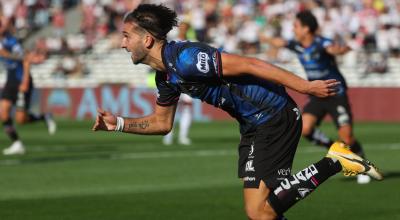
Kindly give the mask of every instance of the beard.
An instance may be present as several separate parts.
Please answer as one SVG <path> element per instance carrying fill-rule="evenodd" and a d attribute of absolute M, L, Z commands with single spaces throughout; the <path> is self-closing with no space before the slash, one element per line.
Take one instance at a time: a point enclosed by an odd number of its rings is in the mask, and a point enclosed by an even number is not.
<path fill-rule="evenodd" d="M 137 48 L 135 52 L 131 54 L 131 59 L 134 65 L 140 64 L 143 63 L 144 60 L 147 54 L 146 53 L 144 49 L 142 48 Z"/>

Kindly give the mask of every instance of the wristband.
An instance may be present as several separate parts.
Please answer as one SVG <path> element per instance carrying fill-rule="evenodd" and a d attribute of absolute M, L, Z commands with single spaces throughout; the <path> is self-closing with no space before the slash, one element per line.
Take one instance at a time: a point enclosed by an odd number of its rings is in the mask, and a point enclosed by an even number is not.
<path fill-rule="evenodd" d="M 117 124 L 115 130 L 116 131 L 122 132 L 124 128 L 124 119 L 121 117 L 117 117 Z"/>

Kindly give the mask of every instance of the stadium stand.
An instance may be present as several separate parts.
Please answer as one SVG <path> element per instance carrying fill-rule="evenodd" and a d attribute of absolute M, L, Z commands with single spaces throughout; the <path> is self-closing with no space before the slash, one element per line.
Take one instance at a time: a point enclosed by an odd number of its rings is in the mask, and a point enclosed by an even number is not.
<path fill-rule="evenodd" d="M 321 32 L 330 37 L 350 43 L 355 50 L 339 59 L 340 67 L 351 87 L 400 87 L 400 64 L 398 54 L 400 42 L 380 43 L 389 33 L 399 36 L 400 20 L 400 2 L 389 0 L 343 1 L 295 1 L 291 0 L 281 1 L 219 1 L 209 0 L 200 2 L 191 0 L 183 1 L 161 1 L 165 4 L 173 5 L 180 14 L 181 19 L 191 23 L 195 36 L 229 52 L 243 53 L 273 62 L 304 77 L 304 72 L 294 55 L 283 51 L 271 55 L 269 46 L 259 44 L 257 34 L 250 35 L 242 33 L 253 33 L 279 35 L 287 38 L 291 38 L 290 29 L 293 16 L 297 11 L 305 8 L 310 9 L 317 15 L 322 28 Z M 140 1 L 122 1 L 118 0 L 106 1 L 71 1 L 56 1 L 34 1 L 36 5 L 16 4 L 20 1 L 0 1 L 8 3 L 3 7 L 12 19 L 11 8 L 16 6 L 16 16 L 19 20 L 18 26 L 22 33 L 31 33 L 24 38 L 25 45 L 32 45 L 40 39 L 47 36 L 48 57 L 32 67 L 32 71 L 37 87 L 46 87 L 61 86 L 70 87 L 93 86 L 106 83 L 126 83 L 136 87 L 146 86 L 148 69 L 141 65 L 133 66 L 123 50 L 119 49 L 116 37 L 119 33 L 119 27 L 123 14 L 137 5 Z M 71 69 L 77 63 L 81 63 L 80 74 L 69 76 L 57 73 L 61 62 Z M 75 54 L 76 60 L 63 61 L 67 53 L 61 52 L 63 39 L 67 42 L 71 54 Z M 0 86 L 5 82 L 5 70 L 0 68 Z M 384 68 L 380 69 L 370 67 L 370 63 L 385 64 Z M 34 22 L 27 22 L 36 10 L 41 17 L 32 17 Z M 93 38 L 93 33 L 85 30 L 92 25 L 97 35 Z M 373 54 L 367 51 L 371 40 Z M 370 27 L 369 21 L 374 20 L 379 21 Z M 96 12 L 87 17 L 88 11 Z M 64 36 L 53 37 L 62 32 Z M 58 21 L 50 25 L 53 18 Z M 160 1 L 141 1 L 156 3 Z M 97 21 L 91 24 L 88 20 Z M 56 8 L 62 8 L 61 12 Z M 65 20 L 63 25 L 63 15 Z"/>

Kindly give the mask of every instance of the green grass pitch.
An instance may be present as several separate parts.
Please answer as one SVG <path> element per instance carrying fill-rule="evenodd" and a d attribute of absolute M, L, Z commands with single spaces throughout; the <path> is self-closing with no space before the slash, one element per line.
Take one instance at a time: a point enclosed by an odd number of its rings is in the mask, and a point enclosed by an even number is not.
<path fill-rule="evenodd" d="M 188 147 L 179 145 L 165 146 L 161 145 L 161 137 L 151 136 L 138 136 L 119 133 L 91 132 L 92 121 L 77 122 L 59 121 L 59 133 L 54 136 L 47 136 L 45 125 L 39 124 L 17 127 L 29 152 L 24 156 L 0 156 L 0 220 L 18 219 L 41 220 L 69 219 L 73 220 L 112 219 L 245 219 L 242 197 L 242 185 L 237 176 L 237 147 L 239 139 L 238 127 L 235 122 L 195 123 L 190 135 L 194 144 Z M 354 178 L 346 178 L 339 174 L 331 178 L 303 201 L 297 204 L 285 214 L 290 219 L 322 219 L 326 220 L 347 219 L 400 219 L 400 123 L 356 123 L 355 133 L 365 148 L 368 158 L 384 171 L 386 178 L 383 182 L 374 181 L 367 185 L 357 185 Z M 294 172 L 299 170 L 323 157 L 327 151 L 302 140 L 295 157 Z M 325 123 L 321 129 L 333 137 L 337 137 L 331 123 Z M 6 147 L 11 143 L 2 132 L 0 138 L 0 148 Z"/>

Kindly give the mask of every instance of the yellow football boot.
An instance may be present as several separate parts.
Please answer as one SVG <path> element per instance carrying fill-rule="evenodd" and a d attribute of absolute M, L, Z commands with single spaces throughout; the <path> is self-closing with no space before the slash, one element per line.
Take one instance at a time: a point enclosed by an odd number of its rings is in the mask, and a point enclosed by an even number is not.
<path fill-rule="evenodd" d="M 383 178 L 382 174 L 378 170 L 372 163 L 365 159 L 364 159 L 352 152 L 348 146 L 341 142 L 336 142 L 332 144 L 327 154 L 327 157 L 337 159 L 341 163 L 343 170 L 345 176 L 354 176 L 360 174 L 366 174 L 378 180 L 382 180 Z"/>

